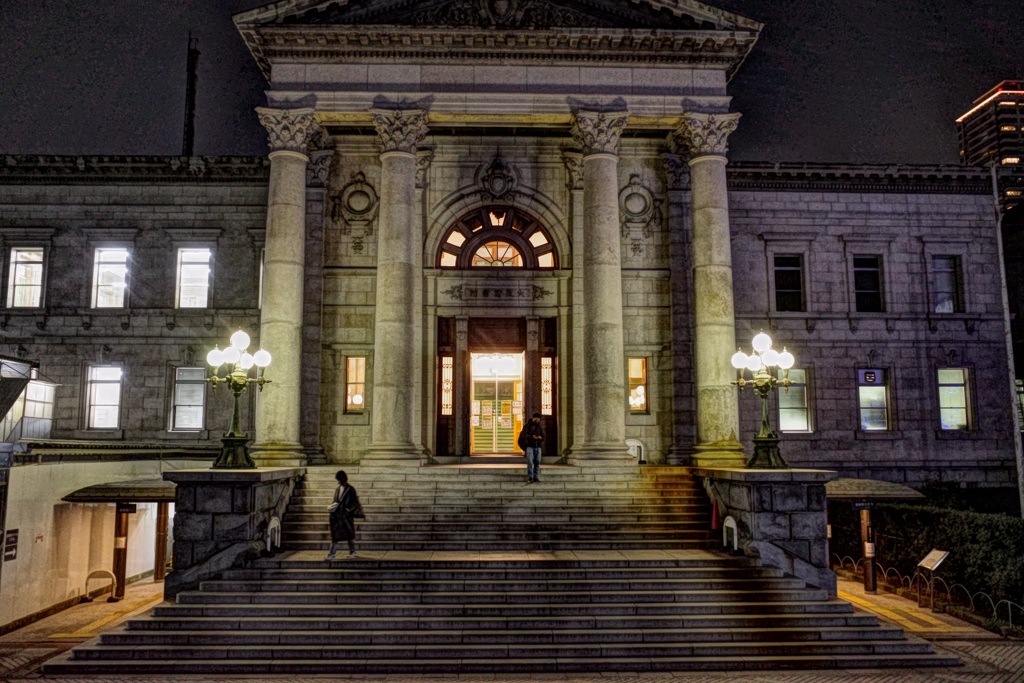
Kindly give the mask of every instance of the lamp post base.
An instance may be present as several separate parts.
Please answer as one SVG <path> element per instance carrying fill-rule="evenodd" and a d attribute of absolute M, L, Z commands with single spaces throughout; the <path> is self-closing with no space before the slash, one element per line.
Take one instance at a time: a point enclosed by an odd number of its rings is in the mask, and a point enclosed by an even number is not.
<path fill-rule="evenodd" d="M 780 440 L 777 436 L 771 435 L 769 436 L 757 436 L 753 438 L 754 446 L 754 452 L 747 464 L 747 468 L 758 469 L 784 469 L 789 467 L 782 457 L 779 450 L 778 445 Z"/>
<path fill-rule="evenodd" d="M 222 439 L 223 446 L 220 455 L 211 467 L 215 469 L 255 469 L 257 466 L 250 456 L 246 445 L 249 440 L 248 435 L 235 436 L 225 435 Z"/>

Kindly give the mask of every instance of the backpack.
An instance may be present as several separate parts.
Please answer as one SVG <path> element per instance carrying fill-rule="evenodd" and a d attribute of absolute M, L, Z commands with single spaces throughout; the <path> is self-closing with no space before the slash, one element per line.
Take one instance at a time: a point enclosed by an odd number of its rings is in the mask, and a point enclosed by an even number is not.
<path fill-rule="evenodd" d="M 520 432 L 517 439 L 517 444 L 521 450 L 525 452 L 526 448 L 530 445 L 529 442 L 526 426 L 525 424 L 523 428 Z"/>

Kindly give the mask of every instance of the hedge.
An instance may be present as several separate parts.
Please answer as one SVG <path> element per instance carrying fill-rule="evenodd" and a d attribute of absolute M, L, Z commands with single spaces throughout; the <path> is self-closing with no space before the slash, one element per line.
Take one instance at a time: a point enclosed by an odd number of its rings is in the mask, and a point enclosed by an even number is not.
<path fill-rule="evenodd" d="M 1018 517 L 900 504 L 879 505 L 872 510 L 872 521 L 876 542 L 876 562 L 887 569 L 896 568 L 903 576 L 913 576 L 918 563 L 935 547 L 951 553 L 935 574 L 950 585 L 960 583 L 973 593 L 981 591 L 987 593 L 996 601 L 1006 599 L 1024 605 L 1024 520 Z M 834 503 L 830 505 L 830 522 L 832 526 L 831 552 L 841 558 L 847 556 L 859 561 L 861 557 L 859 513 L 848 504 Z"/>

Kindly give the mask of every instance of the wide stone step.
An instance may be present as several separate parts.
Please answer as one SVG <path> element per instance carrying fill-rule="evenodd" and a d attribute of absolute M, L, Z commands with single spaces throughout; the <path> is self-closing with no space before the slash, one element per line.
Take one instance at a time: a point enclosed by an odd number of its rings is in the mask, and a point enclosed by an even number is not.
<path fill-rule="evenodd" d="M 491 551 L 496 547 L 493 541 L 455 539 L 447 540 L 425 540 L 421 538 L 396 539 L 392 540 L 366 539 L 360 534 L 357 538 L 357 545 L 360 551 L 382 552 L 387 551 L 431 552 L 442 551 L 456 551 L 479 552 Z M 608 540 L 566 538 L 561 540 L 545 539 L 502 539 L 500 546 L 504 551 L 598 551 L 608 549 Z M 676 550 L 680 549 L 707 550 L 718 547 L 718 543 L 708 540 L 691 540 L 667 539 L 658 541 L 626 540 L 618 539 L 615 547 L 620 550 L 636 550 L 653 549 Z M 284 540 L 284 547 L 294 550 L 314 550 L 327 551 L 329 544 L 326 530 L 321 540 Z"/>
<path fill-rule="evenodd" d="M 374 584 L 395 581 L 405 582 L 418 581 L 435 585 L 441 582 L 451 582 L 459 587 L 473 582 L 485 585 L 508 581 L 521 582 L 534 586 L 542 582 L 548 586 L 588 582 L 613 582 L 617 585 L 641 586 L 647 583 L 702 579 L 731 579 L 782 578 L 784 573 L 774 568 L 723 567 L 630 569 L 613 567 L 568 570 L 523 568 L 517 569 L 426 569 L 419 571 L 374 568 L 358 569 L 358 563 L 345 564 L 341 569 L 321 562 L 321 568 L 240 569 L 224 572 L 219 580 L 205 582 L 203 586 L 219 586 L 241 581 L 278 582 L 295 582 L 314 586 L 330 582 L 370 582 Z"/>
<path fill-rule="evenodd" d="M 782 627 L 768 631 L 754 628 L 660 629 L 616 629 L 594 630 L 589 629 L 541 630 L 468 630 L 433 631 L 411 630 L 374 631 L 346 631 L 332 630 L 301 632 L 245 631 L 188 631 L 176 632 L 115 630 L 100 636 L 100 644 L 114 646 L 140 646 L 163 645 L 183 647 L 197 645 L 326 645 L 342 643 L 353 645 L 426 644 L 490 644 L 497 643 L 520 644 L 575 643 L 714 643 L 771 641 L 818 642 L 872 640 L 902 640 L 905 636 L 901 628 L 889 627 L 869 628 L 857 627 L 813 628 L 796 626 L 788 628 Z"/>
<path fill-rule="evenodd" d="M 125 627 L 132 631 L 190 631 L 201 630 L 224 631 L 254 630 L 259 631 L 301 632 L 335 630 L 387 631 L 392 630 L 442 631 L 453 630 L 543 630 L 694 629 L 720 629 L 749 628 L 766 629 L 802 627 L 834 628 L 841 627 L 877 628 L 879 621 L 872 615 L 857 613 L 818 613 L 803 611 L 751 614 L 749 605 L 735 613 L 728 613 L 721 604 L 690 605 L 693 614 L 674 614 L 569 616 L 544 616 L 509 618 L 493 616 L 431 617 L 412 618 L 359 616 L 351 617 L 300 617 L 296 616 L 228 617 L 169 617 L 151 616 L 130 620 Z"/>

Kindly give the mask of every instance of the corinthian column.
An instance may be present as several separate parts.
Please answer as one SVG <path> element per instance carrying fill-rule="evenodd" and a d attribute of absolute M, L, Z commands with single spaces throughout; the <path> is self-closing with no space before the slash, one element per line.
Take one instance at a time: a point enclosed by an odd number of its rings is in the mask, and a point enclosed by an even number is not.
<path fill-rule="evenodd" d="M 273 362 L 266 374 L 273 381 L 265 387 L 259 398 L 254 443 L 251 450 L 254 458 L 260 466 L 303 465 L 305 461 L 300 440 L 301 375 L 306 198 L 307 143 L 317 128 L 312 109 L 279 109 L 257 108 L 259 119 L 269 133 L 270 165 L 260 335 L 260 344 L 272 354 Z"/>
<path fill-rule="evenodd" d="M 381 147 L 380 211 L 378 221 L 378 237 L 371 425 L 372 429 L 371 444 L 363 462 L 404 460 L 417 462 L 422 449 L 414 443 L 414 419 L 418 405 L 416 387 L 417 319 L 414 294 L 421 282 L 421 228 L 416 208 L 417 147 L 428 132 L 426 111 L 418 110 L 372 110 L 372 115 Z"/>
<path fill-rule="evenodd" d="M 730 232 L 726 170 L 727 138 L 737 127 L 740 114 L 715 115 L 686 113 L 674 135 L 674 143 L 689 156 L 693 220 L 692 231 L 693 272 L 697 437 L 695 460 L 698 465 L 731 467 L 744 466 L 746 461 L 738 437 L 739 426 L 737 389 L 731 384 L 734 372 L 730 360 L 736 346 Z"/>
<path fill-rule="evenodd" d="M 626 395 L 622 305 L 620 228 L 618 201 L 618 152 L 621 133 L 628 121 L 628 112 L 602 113 L 580 111 L 574 114 L 571 134 L 583 153 L 583 205 L 584 225 L 583 242 L 584 318 L 583 322 L 585 411 L 583 443 L 575 451 L 576 459 L 582 463 L 596 460 L 630 462 L 625 443 L 625 409 Z"/>

